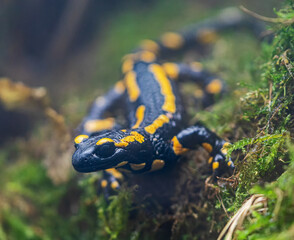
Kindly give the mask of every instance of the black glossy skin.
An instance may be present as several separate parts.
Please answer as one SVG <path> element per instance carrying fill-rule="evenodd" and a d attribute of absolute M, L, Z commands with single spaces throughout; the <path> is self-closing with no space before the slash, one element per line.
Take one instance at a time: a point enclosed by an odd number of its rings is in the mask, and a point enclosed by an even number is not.
<path fill-rule="evenodd" d="M 151 47 L 142 46 L 135 50 L 133 55 L 125 57 L 123 64 L 123 81 L 119 89 L 118 85 L 111 90 L 102 98 L 98 98 L 93 104 L 88 115 L 82 122 L 80 132 L 90 137 L 75 142 L 76 149 L 72 162 L 75 169 L 80 172 L 90 172 L 109 169 L 110 168 L 123 169 L 133 173 L 141 173 L 160 169 L 176 162 L 185 151 L 202 145 L 210 154 L 212 158 L 208 161 L 213 167 L 214 176 L 219 176 L 225 169 L 234 168 L 232 160 L 226 160 L 224 147 L 225 141 L 200 124 L 186 128 L 184 120 L 184 109 L 178 89 L 178 82 L 192 81 L 199 85 L 203 88 L 202 102 L 204 107 L 213 104 L 216 95 L 224 94 L 224 84 L 219 78 L 201 69 L 196 69 L 190 64 L 176 64 L 172 65 L 176 70 L 176 74 L 172 74 L 159 62 L 160 56 L 167 56 L 188 48 L 192 46 L 201 47 L 211 43 L 211 37 L 203 41 L 203 32 L 208 29 L 214 34 L 225 30 L 233 30 L 242 26 L 249 26 L 257 31 L 255 25 L 235 11 L 233 14 L 222 14 L 213 20 L 196 25 L 177 35 L 181 36 L 181 45 L 177 44 L 176 38 L 173 42 L 177 47 L 171 46 L 162 40 L 154 41 Z M 107 129 L 103 128 L 104 121 L 98 127 L 99 131 L 89 131 L 86 126 L 88 121 L 105 119 L 105 113 L 112 112 L 121 105 L 126 108 L 128 125 L 124 127 L 114 124 Z M 158 76 L 149 69 L 155 65 L 164 70 L 165 85 L 164 90 L 158 80 Z M 160 115 L 164 115 L 165 122 L 158 127 L 153 134 L 145 128 L 152 125 Z M 144 117 L 139 122 L 137 112 L 140 106 L 145 106 Z M 174 103 L 175 109 L 164 109 L 164 105 L 168 100 Z M 209 89 L 210 84 L 217 79 L 219 85 L 214 85 L 213 91 Z M 95 144 L 102 139 L 111 139 L 100 145 Z M 131 80 L 127 77 L 131 71 L 136 77 Z M 139 140 L 132 137 L 137 132 L 140 136 Z M 171 89 L 171 94 L 166 94 L 167 89 Z M 142 56 L 148 51 L 149 57 Z M 121 141 L 125 142 L 120 145 Z"/>
<path fill-rule="evenodd" d="M 152 142 L 148 139 L 148 135 L 146 133 L 146 140 L 142 143 L 135 141 L 130 144 L 126 147 L 115 147 L 113 142 L 106 143 L 100 146 L 96 146 L 96 142 L 103 138 L 110 138 L 117 142 L 121 139 L 125 137 L 130 135 L 130 131 L 124 132 L 115 130 L 111 130 L 97 136 L 93 136 L 77 145 L 77 149 L 73 156 L 73 165 L 77 171 L 82 172 L 90 172 L 108 169 L 114 167 L 120 163 L 126 161 L 137 164 L 144 162 L 151 162 L 153 155 L 154 146 L 153 146 Z M 130 169 L 128 164 L 122 167 L 125 169 Z M 107 145 L 107 151 L 104 150 Z"/>

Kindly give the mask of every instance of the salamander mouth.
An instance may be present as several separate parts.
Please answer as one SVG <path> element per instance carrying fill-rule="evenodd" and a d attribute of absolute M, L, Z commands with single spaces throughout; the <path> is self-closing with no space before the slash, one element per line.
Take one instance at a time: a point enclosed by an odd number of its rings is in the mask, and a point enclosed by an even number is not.
<path fill-rule="evenodd" d="M 76 171 L 84 173 L 93 172 L 107 169 L 115 167 L 115 166 L 121 162 L 122 156 L 122 151 L 117 151 L 115 154 L 107 158 L 103 158 L 103 159 L 98 157 L 94 154 L 89 155 L 86 157 L 81 158 L 78 152 L 74 152 L 72 159 L 72 164 Z"/>
<path fill-rule="evenodd" d="M 74 165 L 75 170 L 79 172 L 86 173 L 93 172 L 101 170 L 105 170 L 113 167 L 112 165 L 110 166 L 98 166 L 100 167 L 96 166 L 92 166 L 78 167 Z"/>
<path fill-rule="evenodd" d="M 98 164 L 93 161 L 84 160 L 75 161 L 73 158 L 73 167 L 79 172 L 87 173 L 88 172 L 94 172 L 96 171 L 108 169 L 113 167 L 117 165 L 116 164 L 112 162 L 114 161 L 108 160 L 110 161 L 104 160 L 102 160 L 106 162 L 104 164 L 100 163 Z"/>

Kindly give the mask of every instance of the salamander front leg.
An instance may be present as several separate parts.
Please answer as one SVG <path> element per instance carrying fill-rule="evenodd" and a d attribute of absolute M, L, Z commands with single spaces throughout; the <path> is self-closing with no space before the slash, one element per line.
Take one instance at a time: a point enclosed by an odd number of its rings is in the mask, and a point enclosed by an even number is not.
<path fill-rule="evenodd" d="M 124 178 L 121 172 L 120 172 L 114 168 L 109 168 L 111 169 L 104 170 L 102 179 L 100 181 L 100 186 L 103 192 L 106 199 L 106 200 L 120 188 L 120 183 L 123 179 Z"/>
<path fill-rule="evenodd" d="M 211 156 L 208 161 L 210 165 L 211 163 L 214 178 L 218 177 L 227 170 L 234 170 L 234 165 L 231 159 L 226 160 L 227 146 L 230 144 L 220 138 L 215 134 L 201 124 L 197 123 L 197 124 L 182 131 L 176 136 L 173 137 L 172 142 L 172 146 L 174 151 L 176 155 L 180 155 L 191 149 L 196 149 L 199 145 L 203 147 Z"/>

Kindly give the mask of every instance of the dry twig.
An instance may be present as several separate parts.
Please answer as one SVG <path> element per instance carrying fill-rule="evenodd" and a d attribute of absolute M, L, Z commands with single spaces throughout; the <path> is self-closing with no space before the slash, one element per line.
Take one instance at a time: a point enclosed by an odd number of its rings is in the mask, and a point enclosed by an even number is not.
<path fill-rule="evenodd" d="M 294 18 L 287 20 L 285 20 L 281 18 L 272 18 L 263 16 L 252 11 L 248 9 L 241 5 L 240 8 L 241 10 L 250 15 L 253 16 L 253 17 L 266 22 L 275 23 L 277 23 L 288 24 L 286 25 L 294 23 Z"/>

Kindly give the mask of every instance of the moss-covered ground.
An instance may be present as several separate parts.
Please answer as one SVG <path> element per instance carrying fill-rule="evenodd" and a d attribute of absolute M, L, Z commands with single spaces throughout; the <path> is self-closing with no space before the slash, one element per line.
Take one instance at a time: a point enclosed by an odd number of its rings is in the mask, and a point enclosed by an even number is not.
<path fill-rule="evenodd" d="M 157 173 L 129 178 L 127 182 L 123 183 L 121 191 L 107 202 L 101 194 L 97 193 L 99 174 L 76 174 L 68 164 L 73 148 L 60 153 L 60 143 L 52 131 L 52 126 L 44 125 L 37 126 L 27 140 L 19 139 L 5 145 L 0 152 L 0 239 L 172 239 L 216 239 L 221 230 L 229 219 L 252 194 L 262 194 L 266 197 L 267 205 L 264 212 L 254 211 L 235 234 L 236 239 L 294 239 L 294 146 L 293 141 L 294 81 L 294 30 L 293 26 L 294 10 L 293 1 L 288 0 L 282 9 L 276 12 L 277 17 L 272 20 L 270 30 L 274 35 L 273 41 L 260 43 L 248 32 L 227 33 L 221 37 L 205 56 L 191 51 L 183 56 L 184 61 L 201 60 L 206 68 L 219 74 L 227 83 L 229 90 L 225 97 L 209 110 L 195 111 L 194 107 L 189 105 L 188 109 L 191 119 L 190 123 L 200 120 L 224 138 L 233 143 L 229 149 L 229 153 L 236 161 L 236 171 L 231 178 L 221 179 L 214 185 L 206 179 L 211 175 L 206 163 L 207 156 L 201 149 L 186 156 L 176 168 Z M 64 101 L 60 110 L 66 117 L 69 128 L 73 129 L 86 112 L 86 103 L 105 90 L 92 91 L 93 87 L 98 85 L 98 89 L 107 89 L 119 78 L 119 70 L 121 56 L 129 52 L 143 38 L 155 38 L 164 31 L 176 29 L 212 15 L 216 11 L 207 11 L 206 6 L 190 2 L 183 4 L 179 1 L 159 1 L 152 10 L 147 8 L 139 11 L 123 10 L 114 20 L 107 22 L 96 55 L 97 69 L 95 77 L 88 82 L 78 89 L 73 89 Z M 189 92 L 190 86 L 185 87 L 181 90 Z M 198 15 L 193 14 L 197 4 Z M 97 78 L 105 81 L 95 82 Z"/>

